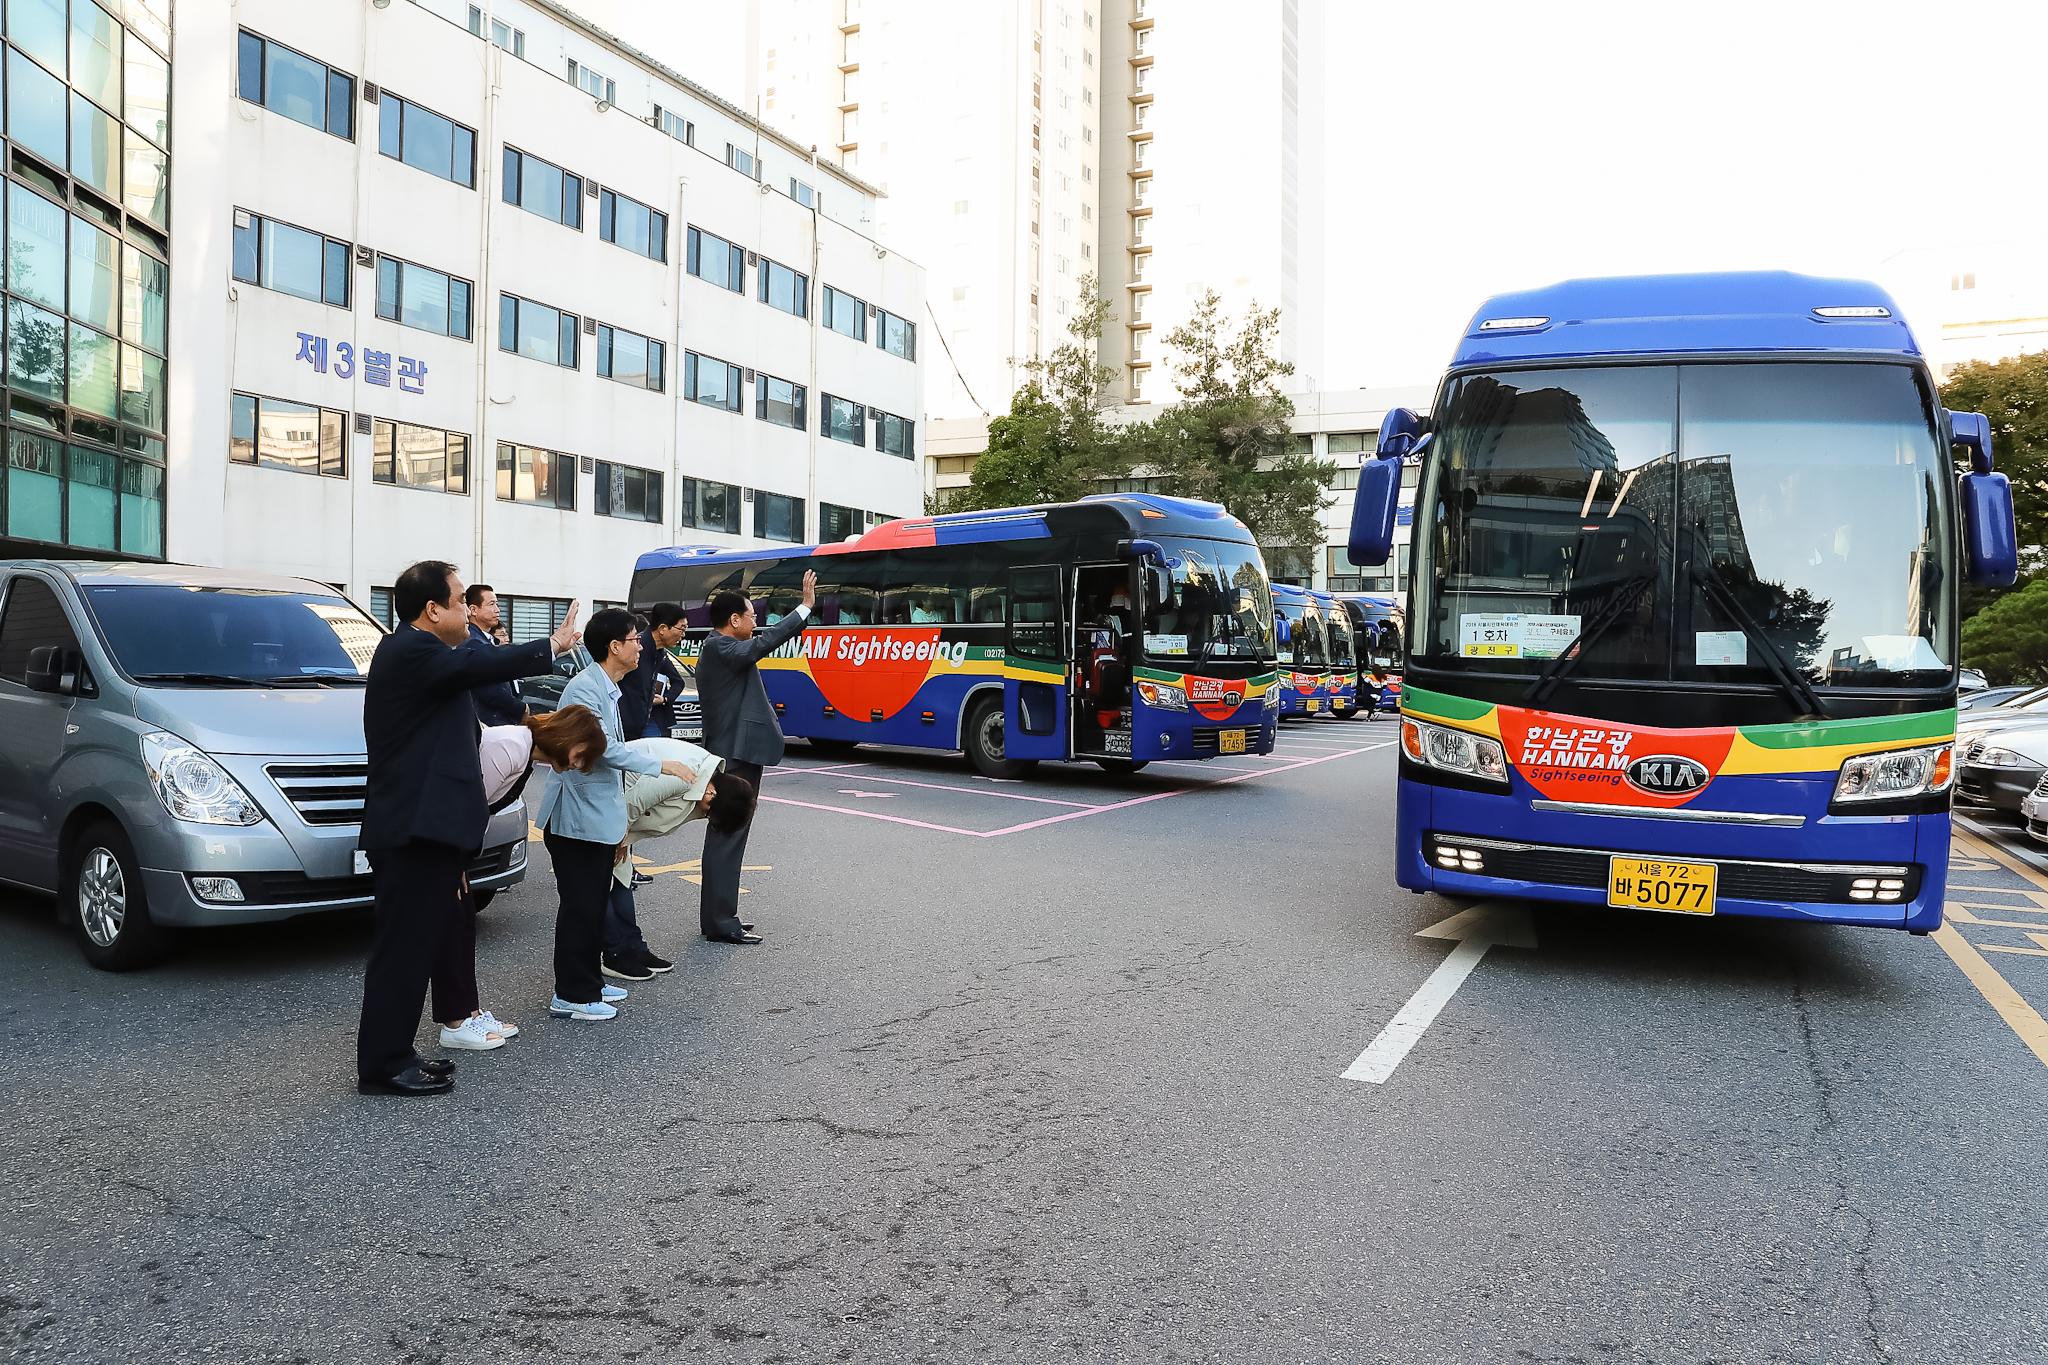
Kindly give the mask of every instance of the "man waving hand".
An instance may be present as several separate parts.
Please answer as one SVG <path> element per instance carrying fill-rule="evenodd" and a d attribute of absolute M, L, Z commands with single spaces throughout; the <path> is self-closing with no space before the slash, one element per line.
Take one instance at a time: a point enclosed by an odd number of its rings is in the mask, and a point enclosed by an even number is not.
<path fill-rule="evenodd" d="M 708 622 L 713 631 L 702 644 L 695 674 L 704 727 L 704 748 L 726 760 L 724 772 L 744 779 L 759 792 L 762 768 L 781 762 L 785 739 L 757 668 L 758 662 L 803 632 L 814 606 L 817 576 L 813 570 L 803 576 L 801 604 L 768 630 L 757 635 L 754 606 L 741 592 L 714 593 L 708 605 Z M 745 824 L 724 833 L 707 823 L 701 870 L 700 928 L 707 939 L 736 944 L 761 942 L 738 917 L 739 883 L 752 817 Z"/>

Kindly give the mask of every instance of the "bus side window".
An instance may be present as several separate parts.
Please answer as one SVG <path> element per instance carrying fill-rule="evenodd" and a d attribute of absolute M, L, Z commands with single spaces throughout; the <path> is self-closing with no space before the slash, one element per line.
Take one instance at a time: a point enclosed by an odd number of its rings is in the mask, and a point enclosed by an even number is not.
<path fill-rule="evenodd" d="M 878 553 L 819 556 L 803 561 L 804 566 L 815 568 L 819 575 L 819 624 L 845 626 L 873 625 L 878 621 L 876 597 L 880 584 L 883 557 Z"/>
<path fill-rule="evenodd" d="M 911 548 L 891 553 L 887 559 L 885 605 L 890 625 L 948 625 L 967 620 L 966 607 L 971 594 L 978 585 L 975 546 L 935 546 Z"/>

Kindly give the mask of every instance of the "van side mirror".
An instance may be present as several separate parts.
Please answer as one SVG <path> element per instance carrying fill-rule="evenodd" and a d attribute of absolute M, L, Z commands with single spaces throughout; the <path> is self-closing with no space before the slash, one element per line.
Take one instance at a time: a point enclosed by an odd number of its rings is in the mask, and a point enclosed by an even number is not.
<path fill-rule="evenodd" d="M 61 695 L 77 695 L 81 663 L 79 652 L 58 646 L 42 646 L 30 651 L 24 678 L 25 685 L 32 691 Z"/>

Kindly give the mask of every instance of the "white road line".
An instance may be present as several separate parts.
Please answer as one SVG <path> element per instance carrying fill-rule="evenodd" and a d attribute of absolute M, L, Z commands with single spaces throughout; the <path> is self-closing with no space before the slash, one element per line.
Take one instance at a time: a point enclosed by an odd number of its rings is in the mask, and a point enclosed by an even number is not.
<path fill-rule="evenodd" d="M 1341 1078 L 1378 1084 L 1385 1082 L 1495 943 L 1534 948 L 1537 944 L 1526 911 L 1494 903 L 1482 903 L 1416 933 L 1420 936 L 1462 940 L 1343 1074 Z"/>

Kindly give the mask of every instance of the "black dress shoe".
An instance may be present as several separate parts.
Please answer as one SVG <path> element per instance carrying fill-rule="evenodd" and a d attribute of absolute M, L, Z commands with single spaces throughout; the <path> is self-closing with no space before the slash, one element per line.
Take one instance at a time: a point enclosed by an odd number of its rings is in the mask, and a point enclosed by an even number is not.
<path fill-rule="evenodd" d="M 416 1065 L 384 1080 L 359 1079 L 358 1092 L 367 1095 L 421 1096 L 445 1093 L 452 1090 L 453 1081 L 450 1076 L 429 1074 Z"/>
<path fill-rule="evenodd" d="M 454 1075 L 455 1065 L 453 1059 L 443 1059 L 425 1060 L 417 1063 L 418 1069 L 430 1076 L 437 1077 L 448 1077 Z"/>
<path fill-rule="evenodd" d="M 719 937 L 707 936 L 711 941 L 732 944 L 757 944 L 763 942 L 761 936 L 748 932 L 743 932 L 735 937 Z"/>

